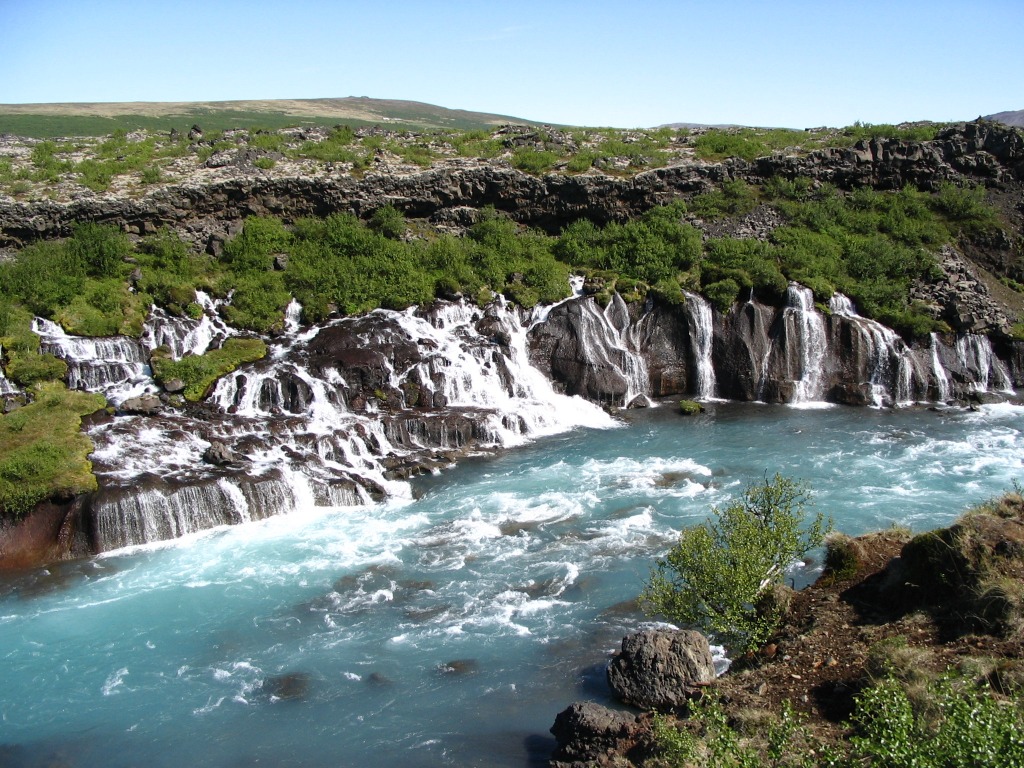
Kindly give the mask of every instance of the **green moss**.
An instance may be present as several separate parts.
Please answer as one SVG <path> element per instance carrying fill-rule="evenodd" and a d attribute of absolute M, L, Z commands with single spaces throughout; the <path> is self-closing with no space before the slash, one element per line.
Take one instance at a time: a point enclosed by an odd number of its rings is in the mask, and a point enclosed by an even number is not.
<path fill-rule="evenodd" d="M 17 518 L 26 513 L 37 503 L 49 497 L 74 495 L 96 489 L 96 483 L 88 457 L 94 447 L 88 437 L 80 432 L 81 417 L 104 407 L 106 403 L 102 395 L 68 391 L 61 383 L 37 384 L 32 391 L 34 401 L 0 418 L 0 511 L 4 516 Z"/>
<path fill-rule="evenodd" d="M 188 355 L 177 361 L 171 359 L 168 348 L 159 348 L 152 353 L 151 362 L 156 378 L 162 382 L 179 379 L 185 383 L 184 397 L 188 400 L 194 402 L 202 399 L 214 383 L 221 377 L 236 370 L 240 364 L 256 361 L 266 356 L 267 350 L 263 340 L 232 338 L 227 340 L 221 348 L 210 351 L 202 355 Z"/>
<path fill-rule="evenodd" d="M 50 381 L 62 379 L 67 374 L 67 366 L 64 361 L 50 354 L 41 354 L 33 352 L 27 352 L 13 351 L 6 367 L 8 377 L 20 385 L 24 387 L 43 381 Z"/>
<path fill-rule="evenodd" d="M 679 410 L 682 415 L 690 416 L 699 414 L 704 412 L 704 407 L 698 402 L 691 400 L 681 400 L 679 404 Z"/>

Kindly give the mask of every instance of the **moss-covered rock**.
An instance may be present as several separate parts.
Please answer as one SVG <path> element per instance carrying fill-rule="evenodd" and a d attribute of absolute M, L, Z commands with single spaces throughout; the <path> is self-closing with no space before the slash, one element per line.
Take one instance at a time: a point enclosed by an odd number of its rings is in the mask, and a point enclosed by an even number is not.
<path fill-rule="evenodd" d="M 36 385 L 32 392 L 34 401 L 0 418 L 0 516 L 17 519 L 46 498 L 63 498 L 93 490 L 97 487 L 88 456 L 94 448 L 91 440 L 80 431 L 81 417 L 103 408 L 106 402 L 102 395 L 68 391 L 62 383 L 49 382 Z"/>
<path fill-rule="evenodd" d="M 704 406 L 694 400 L 681 400 L 679 404 L 679 410 L 682 415 L 690 416 L 699 414 L 705 411 Z"/>
<path fill-rule="evenodd" d="M 221 377 L 236 370 L 239 365 L 258 360 L 266 356 L 267 350 L 265 343 L 259 339 L 247 338 L 232 338 L 227 340 L 221 348 L 210 351 L 202 355 L 187 355 L 179 360 L 171 359 L 170 350 L 163 346 L 152 352 L 151 363 L 156 379 L 161 382 L 170 382 L 178 379 L 185 384 L 183 394 L 186 400 L 194 402 L 202 399 L 214 383 Z"/>

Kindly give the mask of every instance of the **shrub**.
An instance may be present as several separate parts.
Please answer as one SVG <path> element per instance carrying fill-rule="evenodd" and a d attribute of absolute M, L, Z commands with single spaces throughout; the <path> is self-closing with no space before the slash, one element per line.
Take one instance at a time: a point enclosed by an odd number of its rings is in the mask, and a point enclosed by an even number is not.
<path fill-rule="evenodd" d="M 998 701 L 986 688 L 978 690 L 956 690 L 948 679 L 930 687 L 932 704 L 938 715 L 938 723 L 931 723 L 915 711 L 904 689 L 897 681 L 890 679 L 866 690 L 857 697 L 852 722 L 857 731 L 851 738 L 851 764 L 858 760 L 894 768 L 1009 768 L 1024 765 L 1024 718 L 1019 707 Z"/>
<path fill-rule="evenodd" d="M 771 480 L 749 486 L 741 499 L 722 509 L 714 508 L 715 520 L 682 531 L 678 541 L 664 558 L 659 560 L 641 596 L 648 610 L 664 616 L 674 623 L 698 626 L 712 632 L 730 647 L 742 651 L 755 649 L 767 640 L 777 624 L 779 616 L 759 615 L 755 607 L 760 596 L 773 585 L 780 582 L 787 567 L 820 543 L 831 526 L 820 512 L 805 525 L 810 494 L 805 485 L 776 474 Z"/>
<path fill-rule="evenodd" d="M 527 173 L 538 175 L 550 170 L 560 157 L 550 150 L 537 150 L 523 147 L 515 150 L 511 161 L 512 166 Z"/>
<path fill-rule="evenodd" d="M 841 534 L 835 534 L 828 536 L 825 542 L 826 547 L 823 577 L 834 580 L 843 580 L 853 577 L 860 567 L 862 554 L 860 546 L 851 537 Z"/>
<path fill-rule="evenodd" d="M 371 230 L 391 239 L 400 239 L 406 233 L 406 221 L 403 214 L 393 206 L 387 205 L 374 211 L 370 219 L 369 226 Z"/>
<path fill-rule="evenodd" d="M 132 253 L 133 248 L 126 236 L 113 226 L 91 223 L 81 223 L 75 225 L 73 236 L 66 244 L 71 258 L 82 263 L 88 275 L 101 278 L 119 276 L 124 263 L 124 259 Z"/>
<path fill-rule="evenodd" d="M 757 200 L 752 187 L 742 180 L 725 181 L 719 189 L 696 196 L 691 202 L 689 210 L 705 218 L 717 218 L 723 216 L 739 216 L 747 214 L 757 206 Z"/>

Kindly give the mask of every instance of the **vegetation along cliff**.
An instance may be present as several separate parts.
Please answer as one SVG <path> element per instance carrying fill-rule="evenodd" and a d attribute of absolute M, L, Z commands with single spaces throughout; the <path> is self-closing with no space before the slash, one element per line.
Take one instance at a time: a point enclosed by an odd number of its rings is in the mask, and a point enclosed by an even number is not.
<path fill-rule="evenodd" d="M 1010 396 L 1024 381 L 1024 140 L 1019 130 L 980 121 L 955 125 L 855 126 L 839 131 L 720 129 L 625 131 L 506 126 L 491 130 L 416 133 L 348 126 L 206 132 L 201 129 L 46 140 L 0 136 L 0 390 L 6 414 L 0 421 L 0 562 L 9 567 L 107 550 L 275 514 L 307 499 L 339 505 L 405 493 L 404 478 L 451 463 L 468 450 L 488 449 L 593 418 L 552 404 L 567 394 L 613 409 L 671 396 L 886 406 L 915 402 L 976 402 Z"/>

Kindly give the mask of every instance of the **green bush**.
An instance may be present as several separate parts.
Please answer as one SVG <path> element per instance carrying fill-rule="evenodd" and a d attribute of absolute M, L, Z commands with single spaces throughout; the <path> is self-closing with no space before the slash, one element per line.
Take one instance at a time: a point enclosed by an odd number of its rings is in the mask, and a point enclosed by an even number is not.
<path fill-rule="evenodd" d="M 697 196 L 692 200 L 689 207 L 692 212 L 702 217 L 712 219 L 724 216 L 742 216 L 752 211 L 757 205 L 757 198 L 754 189 L 743 180 L 732 180 L 722 184 L 720 188 Z"/>
<path fill-rule="evenodd" d="M 511 162 L 513 167 L 528 173 L 538 175 L 546 172 L 552 168 L 559 158 L 556 153 L 548 150 L 537 150 L 523 147 L 515 150 Z"/>
<path fill-rule="evenodd" d="M 852 722 L 857 732 L 852 737 L 851 765 L 862 764 L 858 760 L 894 768 L 1014 768 L 1024 764 L 1024 718 L 1019 704 L 1001 702 L 988 690 L 956 689 L 948 679 L 930 687 L 931 707 L 940 714 L 938 723 L 932 723 L 914 709 L 904 687 L 890 678 L 863 692 L 857 697 Z"/>
<path fill-rule="evenodd" d="M 390 239 L 399 239 L 405 235 L 406 229 L 406 221 L 403 214 L 393 206 L 387 205 L 374 211 L 369 222 L 370 229 Z"/>
<path fill-rule="evenodd" d="M 659 559 L 641 598 L 648 611 L 665 617 L 675 624 L 695 625 L 711 632 L 733 650 L 742 652 L 755 649 L 768 640 L 780 616 L 760 613 L 754 608 L 762 595 L 772 586 L 781 582 L 786 568 L 821 543 L 831 526 L 820 512 L 807 523 L 807 511 L 810 495 L 805 485 L 776 474 L 772 479 L 748 487 L 741 498 L 723 509 L 713 508 L 715 520 L 682 531 L 677 542 L 663 560 Z"/>
<path fill-rule="evenodd" d="M 71 258 L 82 263 L 88 276 L 103 278 L 120 276 L 124 263 L 124 259 L 132 253 L 133 247 L 125 235 L 113 226 L 91 223 L 75 224 L 73 235 L 66 244 Z"/>

